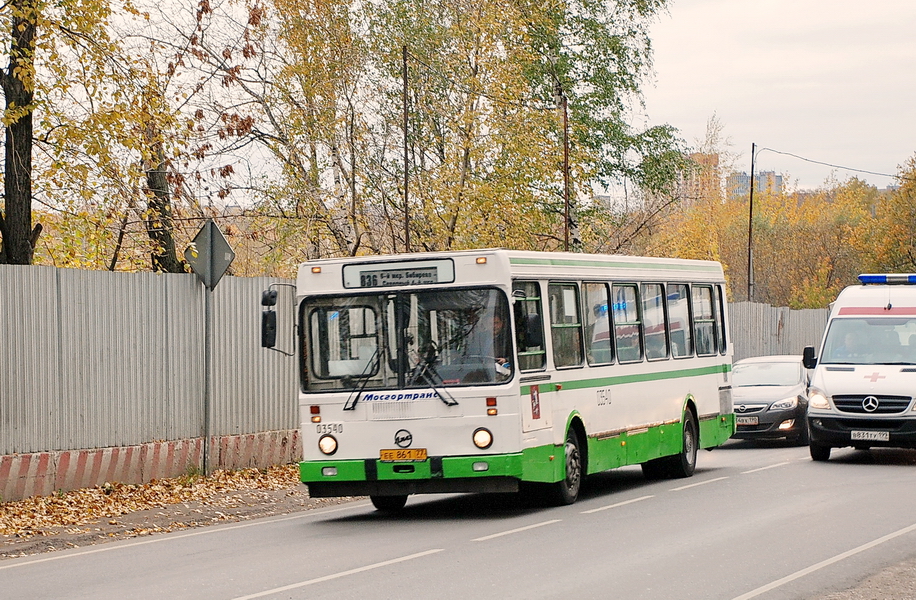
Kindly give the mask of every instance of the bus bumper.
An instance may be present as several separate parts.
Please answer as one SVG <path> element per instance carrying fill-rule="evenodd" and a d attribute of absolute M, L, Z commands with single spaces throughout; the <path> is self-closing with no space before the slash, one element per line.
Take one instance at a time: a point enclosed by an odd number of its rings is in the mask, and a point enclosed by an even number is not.
<path fill-rule="evenodd" d="M 431 457 L 424 461 L 406 462 L 383 462 L 377 459 L 326 461 L 309 461 L 300 463 L 300 480 L 307 485 L 311 497 L 361 496 L 368 495 L 405 495 L 423 493 L 508 492 L 518 491 L 522 472 L 522 453 L 514 454 L 465 457 Z"/>

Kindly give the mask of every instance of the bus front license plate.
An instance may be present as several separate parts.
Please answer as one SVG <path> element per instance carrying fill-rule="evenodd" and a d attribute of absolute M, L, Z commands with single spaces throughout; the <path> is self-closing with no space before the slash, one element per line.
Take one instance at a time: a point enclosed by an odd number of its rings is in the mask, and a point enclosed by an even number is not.
<path fill-rule="evenodd" d="M 856 441 L 880 441 L 889 442 L 889 432 L 885 431 L 861 431 L 853 430 L 851 433 L 851 440 Z"/>
<path fill-rule="evenodd" d="M 414 462 L 425 461 L 427 458 L 427 450 L 424 448 L 411 448 L 407 449 L 384 449 L 380 450 L 380 460 L 383 462 Z"/>
<path fill-rule="evenodd" d="M 751 417 L 747 417 L 737 416 L 736 419 L 736 424 L 740 426 L 741 425 L 745 425 L 754 426 L 758 425 L 758 417 L 755 416 Z"/>

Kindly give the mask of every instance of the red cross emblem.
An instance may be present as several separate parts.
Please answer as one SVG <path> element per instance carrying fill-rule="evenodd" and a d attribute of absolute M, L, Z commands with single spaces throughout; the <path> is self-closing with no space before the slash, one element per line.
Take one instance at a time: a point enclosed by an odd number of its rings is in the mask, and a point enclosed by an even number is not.
<path fill-rule="evenodd" d="M 883 379 L 887 377 L 883 376 L 876 372 L 871 375 L 866 375 L 865 378 L 870 380 L 873 383 L 877 382 L 879 379 Z"/>

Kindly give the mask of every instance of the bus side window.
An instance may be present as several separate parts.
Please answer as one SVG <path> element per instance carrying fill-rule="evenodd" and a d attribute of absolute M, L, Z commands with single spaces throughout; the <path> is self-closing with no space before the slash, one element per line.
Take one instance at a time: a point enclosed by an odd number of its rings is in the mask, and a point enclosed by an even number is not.
<path fill-rule="evenodd" d="M 555 367 L 577 366 L 582 364 L 582 326 L 579 313 L 578 289 L 575 283 L 550 283 L 548 289 L 551 324 L 551 336 Z"/>
<path fill-rule="evenodd" d="M 689 287 L 685 284 L 669 284 L 667 296 L 670 339 L 674 358 L 683 358 L 692 356 L 693 352 L 692 337 L 692 331 L 690 326 Z"/>
<path fill-rule="evenodd" d="M 513 297 L 515 301 L 513 309 L 517 342 L 517 362 L 519 372 L 543 369 L 546 364 L 546 353 L 543 340 L 543 320 L 541 312 L 541 301 L 540 288 L 538 282 L 522 281 L 513 281 Z"/>
<path fill-rule="evenodd" d="M 584 283 L 582 287 L 585 328 L 586 355 L 590 365 L 603 365 L 612 363 L 613 357 L 611 338 L 609 297 L 607 284 L 598 283 Z"/>
<path fill-rule="evenodd" d="M 642 311 L 644 329 L 646 356 L 647 360 L 655 360 L 668 358 L 669 352 L 667 331 L 665 325 L 665 318 L 664 287 L 659 284 L 643 284 Z"/>
<path fill-rule="evenodd" d="M 716 354 L 716 339 L 715 322 L 713 314 L 712 287 L 705 285 L 695 285 L 692 290 L 694 331 L 695 335 L 697 356 L 707 356 Z"/>
<path fill-rule="evenodd" d="M 620 363 L 638 362 L 642 360 L 642 339 L 637 286 L 633 284 L 614 284 L 612 293 L 613 301 L 612 309 L 617 357 Z"/>
<path fill-rule="evenodd" d="M 725 305 L 724 292 L 721 285 L 716 285 L 716 298 L 717 302 L 715 306 L 716 310 L 716 319 L 718 334 L 718 348 L 720 353 L 725 354 L 727 349 L 727 342 L 725 316 Z"/>

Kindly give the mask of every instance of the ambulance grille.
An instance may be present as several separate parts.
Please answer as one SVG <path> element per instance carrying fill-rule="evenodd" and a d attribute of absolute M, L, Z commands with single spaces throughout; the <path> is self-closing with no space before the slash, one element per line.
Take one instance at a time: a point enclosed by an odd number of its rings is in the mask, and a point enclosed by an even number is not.
<path fill-rule="evenodd" d="M 833 397 L 834 404 L 839 411 L 847 413 L 864 414 L 894 414 L 904 412 L 909 406 L 912 398 L 904 396 L 895 396 L 877 395 L 872 397 L 877 399 L 878 407 L 874 410 L 870 411 L 865 409 L 865 399 L 873 396 L 865 395 L 837 395 Z"/>

